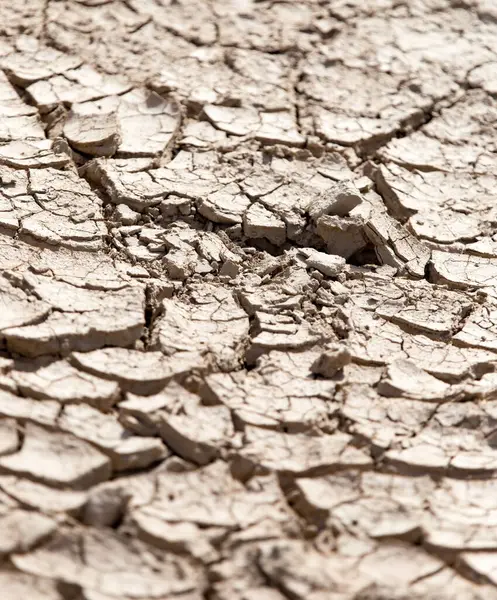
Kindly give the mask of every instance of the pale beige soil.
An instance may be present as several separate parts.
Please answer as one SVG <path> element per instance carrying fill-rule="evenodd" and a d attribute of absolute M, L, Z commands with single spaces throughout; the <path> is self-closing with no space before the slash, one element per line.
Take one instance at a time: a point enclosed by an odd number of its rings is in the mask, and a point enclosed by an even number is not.
<path fill-rule="evenodd" d="M 494 600 L 497 594 L 497 6 L 493 0 L 14 0 L 0 2 L 0 575 L 0 600 Z"/>

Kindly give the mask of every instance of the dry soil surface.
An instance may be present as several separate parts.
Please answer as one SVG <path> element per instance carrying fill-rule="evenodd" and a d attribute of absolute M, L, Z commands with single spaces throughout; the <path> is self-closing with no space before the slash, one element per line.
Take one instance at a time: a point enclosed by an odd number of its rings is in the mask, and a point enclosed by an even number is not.
<path fill-rule="evenodd" d="M 0 597 L 8 600 L 496 600 L 497 590 L 497 4 L 492 0 L 7 0 L 0 4 Z"/>

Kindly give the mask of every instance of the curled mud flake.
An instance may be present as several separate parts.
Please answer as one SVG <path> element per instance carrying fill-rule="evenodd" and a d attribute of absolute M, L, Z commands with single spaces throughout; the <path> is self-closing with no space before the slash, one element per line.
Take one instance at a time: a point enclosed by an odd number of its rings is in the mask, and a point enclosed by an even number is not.
<path fill-rule="evenodd" d="M 119 387 L 117 383 L 105 380 L 79 370 L 74 367 L 66 361 L 52 361 L 43 359 L 38 361 L 28 360 L 17 360 L 11 375 L 19 390 L 24 394 L 34 398 L 55 400 L 61 403 L 87 403 L 100 409 L 106 411 L 119 400 Z"/>
<path fill-rule="evenodd" d="M 3 309 L 0 316 L 0 330 L 3 331 L 9 328 L 16 327 L 21 327 L 42 321 L 51 313 L 50 305 L 42 300 L 32 297 L 21 289 L 11 284 L 3 276 L 0 280 L 0 297 L 2 301 Z"/>
<path fill-rule="evenodd" d="M 54 309 L 44 320 L 37 324 L 7 328 L 4 333 L 9 348 L 20 354 L 33 357 L 48 354 L 66 354 L 73 350 L 82 351 L 89 351 L 109 345 L 128 346 L 141 336 L 144 326 L 144 291 L 138 287 L 130 287 L 111 292 L 104 292 L 86 289 L 79 289 L 69 284 L 54 281 L 45 277 L 28 276 L 29 284 L 35 289 L 38 296 L 47 299 Z"/>
<path fill-rule="evenodd" d="M 371 459 L 366 449 L 362 449 L 355 446 L 353 436 L 337 431 L 325 435 L 315 436 L 305 433 L 287 434 L 256 427 L 245 427 L 245 445 L 238 453 L 239 457 L 255 467 L 257 466 L 269 471 L 297 473 L 302 475 L 307 473 L 333 471 L 353 466 L 365 468 L 371 466 Z"/>
<path fill-rule="evenodd" d="M 60 513 L 66 513 L 70 515 L 78 515 L 87 501 L 87 493 L 82 491 L 77 491 L 57 489 L 52 488 L 40 483 L 21 477 L 17 477 L 13 475 L 2 475 L 0 478 L 0 487 L 3 491 L 22 505 L 38 511 L 45 514 L 54 516 Z"/>
<path fill-rule="evenodd" d="M 468 79 L 468 81 L 472 87 L 480 87 L 493 96 L 497 95 L 497 85 L 496 68 L 497 64 L 494 60 L 493 62 L 488 62 L 477 67 L 470 72 Z"/>
<path fill-rule="evenodd" d="M 171 378 L 184 376 L 196 367 L 202 365 L 202 358 L 198 353 L 184 352 L 174 358 L 166 356 L 160 352 L 144 352 L 123 348 L 105 348 L 84 353 L 74 352 L 71 356 L 71 362 L 82 371 L 88 372 L 108 380 L 117 382 L 122 389 L 141 395 L 149 395 L 159 392 Z"/>
<path fill-rule="evenodd" d="M 480 147 L 471 142 L 461 146 L 451 145 L 430 137 L 421 131 L 417 131 L 410 136 L 390 141 L 379 153 L 383 160 L 392 162 L 409 169 L 416 169 L 422 171 L 440 171 L 444 172 L 469 170 L 479 159 L 483 152 Z"/>
<path fill-rule="evenodd" d="M 55 426 L 60 407 L 59 403 L 52 400 L 34 400 L 30 398 L 23 398 L 16 395 L 5 390 L 0 390 L 0 416 L 15 419 L 22 423 L 27 422 L 44 425 L 50 428 Z M 11 429 L 11 424 L 4 423 L 5 428 Z"/>
<path fill-rule="evenodd" d="M 168 455 L 162 442 L 156 438 L 135 436 L 120 424 L 115 416 L 111 414 L 103 414 L 98 410 L 86 405 L 79 405 L 66 405 L 58 421 L 58 427 L 63 431 L 71 433 L 75 436 L 90 443 L 111 459 L 112 467 L 115 471 L 123 471 L 144 468 L 158 462 Z"/>
<path fill-rule="evenodd" d="M 272 350 L 302 350 L 332 339 L 334 335 L 331 327 L 325 322 L 310 322 L 300 315 L 281 315 L 258 311 L 255 316 L 256 334 L 252 337 L 251 342 L 246 354 L 246 359 L 249 364 L 253 364 L 260 356 Z"/>
<path fill-rule="evenodd" d="M 19 169 L 42 168 L 48 167 L 59 168 L 65 167 L 69 164 L 70 160 L 67 154 L 56 151 L 54 143 L 48 140 L 31 140 L 27 141 L 21 140 L 17 140 L 0 145 L 0 164 Z"/>
<path fill-rule="evenodd" d="M 33 511 L 28 511 L 20 509 L 14 509 L 0 516 L 0 525 L 4 533 L 0 545 L 0 555 L 6 555 L 17 552 L 25 552 L 38 545 L 51 535 L 56 529 L 57 525 L 56 521 L 44 515 L 40 515 Z"/>
<path fill-rule="evenodd" d="M 201 403 L 200 398 L 173 384 L 169 384 L 165 392 L 170 401 L 174 399 L 177 403 L 171 412 L 163 410 L 153 417 L 157 424 L 158 433 L 169 447 L 179 456 L 196 464 L 203 465 L 213 461 L 224 453 L 224 449 L 229 448 L 235 433 L 230 410 L 223 406 L 205 406 Z"/>
<path fill-rule="evenodd" d="M 438 251 L 433 251 L 431 261 L 434 282 L 449 285 L 458 288 L 476 288 L 484 290 L 494 296 L 495 294 L 495 284 L 497 280 L 497 261 L 491 258 L 478 256 L 462 253 L 454 253 Z"/>
<path fill-rule="evenodd" d="M 154 92 L 151 93 L 145 90 L 137 89 L 129 92 L 121 97 L 117 111 L 117 118 L 120 134 L 120 142 L 118 146 L 118 152 L 126 156 L 152 156 L 163 153 L 168 147 L 174 138 L 180 124 L 180 107 L 174 102 L 166 100 Z"/>
<path fill-rule="evenodd" d="M 203 578 L 199 569 L 184 558 L 156 550 L 145 544 L 135 540 L 131 544 L 127 538 L 110 530 L 62 529 L 42 547 L 26 555 L 16 555 L 14 559 L 17 568 L 26 573 L 45 576 L 49 567 L 52 579 L 62 583 L 77 585 L 91 593 L 95 592 L 112 597 L 131 598 L 138 600 L 159 599 L 168 596 L 172 597 L 203 587 Z"/>
<path fill-rule="evenodd" d="M 329 142 L 339 144 L 345 146 L 351 146 L 362 149 L 374 149 L 374 147 L 383 145 L 394 136 L 399 127 L 399 123 L 390 120 L 356 116 L 350 116 L 338 115 L 324 109 L 316 110 L 314 118 L 314 125 L 317 135 Z"/>
<path fill-rule="evenodd" d="M 276 535 L 281 535 L 286 528 L 291 529 L 295 524 L 295 518 L 287 506 L 282 492 L 278 485 L 277 480 L 273 475 L 259 476 L 244 484 L 233 478 L 228 464 L 218 461 L 201 468 L 181 473 L 159 473 L 155 483 L 157 491 L 153 499 L 132 510 L 131 515 L 142 535 L 151 538 L 154 534 L 153 525 L 156 532 L 165 531 L 165 525 L 186 524 L 197 529 L 197 538 L 200 544 L 213 543 L 230 533 L 237 533 L 245 543 L 253 539 L 269 539 Z M 161 545 L 160 535 L 156 535 L 155 545 Z M 191 540 L 185 539 L 191 547 Z M 167 543 L 164 537 L 162 544 Z"/>
<path fill-rule="evenodd" d="M 497 351 L 497 308 L 493 305 L 489 305 L 480 307 L 467 318 L 462 328 L 454 337 L 457 342 L 464 346 L 469 346 Z"/>
<path fill-rule="evenodd" d="M 0 455 L 7 455 L 17 451 L 19 444 L 19 436 L 17 423 L 14 419 L 4 418 L 0 420 L 1 443 L 0 444 Z"/>
<path fill-rule="evenodd" d="M 0 61 L 3 67 L 11 80 L 18 86 L 25 87 L 37 81 L 47 79 L 55 75 L 60 75 L 69 70 L 75 69 L 81 66 L 83 61 L 76 56 L 64 53 L 54 48 L 44 47 L 37 43 L 33 49 L 20 50 L 9 55 Z"/>
<path fill-rule="evenodd" d="M 119 146 L 120 139 L 116 116 L 115 114 L 83 114 L 71 113 L 68 118 L 63 129 L 64 135 L 73 148 L 79 151 L 92 156 L 111 156 L 115 154 Z"/>
<path fill-rule="evenodd" d="M 481 365 L 491 366 L 495 362 L 497 354 L 479 348 L 466 348 L 421 334 L 411 333 L 397 325 L 374 316 L 368 311 L 353 312 L 351 320 L 352 330 L 348 340 L 352 357 L 367 364 L 387 364 L 400 359 L 411 359 L 421 368 L 432 374 L 445 380 L 459 380 L 470 373 L 471 369 Z"/>
<path fill-rule="evenodd" d="M 59 593 L 57 584 L 54 580 L 47 578 L 44 574 L 38 577 L 13 570 L 3 569 L 0 573 L 0 585 L 3 591 L 5 600 L 16 600 L 23 597 L 29 598 L 33 600 L 63 600 L 63 596 Z"/>
<path fill-rule="evenodd" d="M 312 364 L 319 354 L 315 351 L 293 353 L 272 352 L 259 359 L 257 367 L 248 373 L 218 373 L 207 376 L 203 393 L 208 400 L 220 402 L 229 408 L 235 417 L 245 424 L 276 429 L 284 429 L 294 431 L 304 431 L 319 423 L 324 423 L 336 407 L 332 400 L 335 387 L 335 383 L 312 378 L 311 373 Z"/>
<path fill-rule="evenodd" d="M 118 78 L 100 74 L 92 66 L 84 65 L 66 70 L 63 74 L 54 76 L 47 79 L 37 81 L 29 85 L 26 90 L 30 97 L 41 112 L 47 112 L 60 103 L 73 104 L 97 99 L 106 96 L 121 94 L 129 90 L 131 86 Z"/>
<path fill-rule="evenodd" d="M 249 323 L 247 315 L 237 304 L 231 291 L 219 285 L 205 284 L 191 284 L 183 300 L 173 299 L 164 300 L 162 306 L 162 315 L 157 321 L 152 332 L 153 347 L 159 349 L 167 356 L 180 358 L 185 353 L 198 353 L 204 355 L 216 365 L 234 365 L 239 363 L 245 342 L 249 332 Z"/>
<path fill-rule="evenodd" d="M 397 397 L 402 396 L 415 399 L 431 401 L 438 401 L 446 399 L 457 392 L 457 385 L 454 390 L 450 385 L 431 375 L 418 367 L 414 361 L 401 359 L 388 365 L 386 372 L 386 376 L 379 384 L 377 390 L 381 395 L 389 397 Z"/>
<path fill-rule="evenodd" d="M 111 469 L 109 459 L 89 444 L 69 434 L 50 431 L 33 424 L 27 424 L 25 430 L 25 438 L 21 449 L 17 452 L 5 457 L 0 457 L 0 465 L 3 470 L 17 476 L 23 476 L 54 487 L 64 487 L 69 486 L 75 489 L 86 489 L 109 478 L 111 474 Z"/>

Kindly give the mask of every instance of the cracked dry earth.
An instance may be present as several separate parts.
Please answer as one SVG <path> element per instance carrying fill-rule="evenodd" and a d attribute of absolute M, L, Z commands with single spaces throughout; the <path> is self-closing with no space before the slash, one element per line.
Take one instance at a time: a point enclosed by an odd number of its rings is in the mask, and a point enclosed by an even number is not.
<path fill-rule="evenodd" d="M 497 4 L 492 0 L 17 0 L 0 2 L 0 594 L 6 600 L 494 600 L 497 596 Z"/>

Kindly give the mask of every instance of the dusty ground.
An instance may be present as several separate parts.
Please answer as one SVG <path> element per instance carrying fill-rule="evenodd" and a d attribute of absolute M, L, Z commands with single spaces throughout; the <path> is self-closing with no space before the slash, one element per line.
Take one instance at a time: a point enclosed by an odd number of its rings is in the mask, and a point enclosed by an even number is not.
<path fill-rule="evenodd" d="M 497 6 L 494 0 L 271 0 L 7 0 L 0 2 L 0 297 L 0 596 L 6 600 L 496 600 L 497 596 Z"/>

